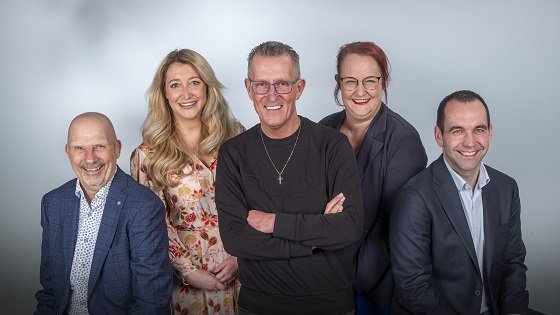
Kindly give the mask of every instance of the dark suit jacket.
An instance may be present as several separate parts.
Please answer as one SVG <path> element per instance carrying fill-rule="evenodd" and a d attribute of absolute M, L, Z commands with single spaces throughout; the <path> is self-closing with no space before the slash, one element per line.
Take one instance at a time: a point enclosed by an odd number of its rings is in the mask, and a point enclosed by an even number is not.
<path fill-rule="evenodd" d="M 173 277 L 168 254 L 168 241 L 163 204 L 159 198 L 147 188 L 137 183 L 119 168 L 115 175 L 108 194 L 95 247 L 88 285 L 88 308 L 90 314 L 170 314 L 169 302 L 171 294 Z M 43 228 L 41 255 L 40 280 L 43 288 L 36 293 L 38 304 L 35 314 L 63 314 L 70 301 L 70 273 L 76 241 L 80 203 L 79 198 L 75 196 L 76 178 L 45 195 L 42 200 L 41 217 L 41 224 Z"/>
<path fill-rule="evenodd" d="M 371 123 L 356 157 L 359 173 L 361 177 L 364 211 L 364 231 L 360 248 L 355 260 L 356 274 L 354 284 L 356 293 L 366 295 L 378 304 L 390 305 L 393 288 L 393 281 L 390 265 L 389 242 L 389 219 L 396 193 L 400 187 L 414 175 L 426 167 L 427 161 L 426 153 L 416 129 L 400 116 L 386 106 L 382 104 L 379 112 Z M 326 117 L 319 122 L 339 130 L 346 117 L 345 110 Z"/>
<path fill-rule="evenodd" d="M 485 166 L 491 181 L 482 189 L 484 221 L 484 252 L 483 269 L 480 273 L 472 239 L 459 194 L 442 156 L 408 182 L 399 192 L 391 220 L 391 254 L 396 287 L 392 314 L 443 314 L 478 315 L 480 311 L 482 283 L 493 314 L 526 314 L 528 310 L 528 293 L 525 288 L 526 284 L 525 248 L 521 237 L 520 204 L 517 185 L 514 179 L 490 167 Z"/>

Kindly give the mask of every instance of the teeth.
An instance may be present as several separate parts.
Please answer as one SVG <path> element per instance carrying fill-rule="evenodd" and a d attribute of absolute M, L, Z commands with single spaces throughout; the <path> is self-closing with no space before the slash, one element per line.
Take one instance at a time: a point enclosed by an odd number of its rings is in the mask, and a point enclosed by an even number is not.
<path fill-rule="evenodd" d="M 461 152 L 462 155 L 467 156 L 474 156 L 476 153 L 476 151 L 472 152 Z"/>
<path fill-rule="evenodd" d="M 360 103 L 364 103 L 368 101 L 368 99 L 362 99 L 364 100 L 356 99 L 353 101 Z"/>
<path fill-rule="evenodd" d="M 179 103 L 180 105 L 186 107 L 191 106 L 195 104 L 195 102 L 189 102 L 187 103 Z"/>
<path fill-rule="evenodd" d="M 275 106 L 265 106 L 266 109 L 271 110 L 276 110 L 281 108 L 281 105 L 277 105 Z"/>
<path fill-rule="evenodd" d="M 92 168 L 82 168 L 88 172 L 92 172 L 97 171 L 103 167 L 101 166 L 99 166 L 99 167 L 91 169 Z"/>

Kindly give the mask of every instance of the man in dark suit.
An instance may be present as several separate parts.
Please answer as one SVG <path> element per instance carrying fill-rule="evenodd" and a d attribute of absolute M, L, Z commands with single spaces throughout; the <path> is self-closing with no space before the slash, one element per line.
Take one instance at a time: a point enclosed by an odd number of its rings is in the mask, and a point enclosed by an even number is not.
<path fill-rule="evenodd" d="M 521 238 L 520 203 L 517 184 L 514 179 L 482 163 L 482 159 L 487 152 L 492 134 L 492 129 L 488 108 L 482 97 L 472 91 L 457 91 L 443 99 L 438 109 L 435 137 L 443 152 L 442 156 L 408 182 L 399 192 L 391 219 L 390 236 L 392 265 L 396 285 L 392 314 L 443 314 L 447 315 L 510 314 L 526 314 L 528 310 L 528 293 L 526 287 L 525 247 Z"/>
<path fill-rule="evenodd" d="M 168 256 L 168 242 L 163 204 L 156 195 L 124 173 L 116 164 L 122 144 L 117 140 L 113 126 L 107 116 L 97 113 L 84 113 L 73 119 L 68 130 L 68 139 L 65 150 L 78 179 L 72 180 L 48 193 L 42 198 L 41 223 L 43 229 L 41 255 L 40 280 L 43 288 L 36 293 L 38 303 L 35 314 L 170 314 L 169 303 L 172 285 L 172 271 Z"/>

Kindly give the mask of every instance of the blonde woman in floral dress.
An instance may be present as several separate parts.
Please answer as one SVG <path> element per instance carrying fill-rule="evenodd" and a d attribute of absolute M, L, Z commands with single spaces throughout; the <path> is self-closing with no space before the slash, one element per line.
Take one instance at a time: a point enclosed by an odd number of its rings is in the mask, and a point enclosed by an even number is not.
<path fill-rule="evenodd" d="M 218 229 L 219 225 L 215 201 L 215 179 L 218 148 L 223 142 L 243 131 L 243 127 L 235 120 L 221 92 L 222 86 L 208 63 L 200 54 L 188 49 L 171 51 L 160 64 L 148 93 L 149 112 L 142 128 L 143 143 L 131 155 L 131 173 L 134 178 L 157 193 L 165 205 L 169 240 L 169 254 L 176 276 L 171 306 L 174 314 L 237 314 L 238 276 L 237 258 L 229 255 L 224 250 Z"/>

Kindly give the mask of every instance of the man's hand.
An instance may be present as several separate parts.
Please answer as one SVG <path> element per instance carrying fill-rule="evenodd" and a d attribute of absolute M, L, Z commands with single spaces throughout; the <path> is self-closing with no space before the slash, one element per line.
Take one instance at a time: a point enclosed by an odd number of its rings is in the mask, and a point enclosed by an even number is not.
<path fill-rule="evenodd" d="M 343 209 L 343 203 L 345 199 L 345 197 L 342 192 L 341 192 L 328 202 L 325 208 L 324 213 L 325 214 L 332 214 L 341 212 Z"/>
<path fill-rule="evenodd" d="M 267 213 L 262 211 L 256 210 L 250 210 L 247 219 L 247 221 L 250 226 L 258 231 L 265 233 L 273 233 L 275 220 L 275 213 Z"/>

